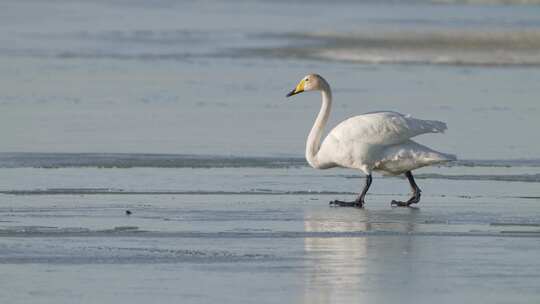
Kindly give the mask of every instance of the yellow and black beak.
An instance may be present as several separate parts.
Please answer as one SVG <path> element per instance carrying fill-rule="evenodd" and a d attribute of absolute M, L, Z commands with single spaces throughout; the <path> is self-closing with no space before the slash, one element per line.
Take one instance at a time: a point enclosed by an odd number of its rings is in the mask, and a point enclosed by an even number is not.
<path fill-rule="evenodd" d="M 297 85 L 295 89 L 294 89 L 285 96 L 288 97 L 289 97 L 300 93 L 304 91 L 305 80 L 301 80 L 299 84 Z"/>

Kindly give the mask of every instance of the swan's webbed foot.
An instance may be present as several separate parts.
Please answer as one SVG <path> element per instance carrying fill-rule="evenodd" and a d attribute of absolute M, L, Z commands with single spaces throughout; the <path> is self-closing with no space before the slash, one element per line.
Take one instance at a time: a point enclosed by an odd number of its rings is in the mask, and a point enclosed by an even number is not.
<path fill-rule="evenodd" d="M 357 198 L 356 200 L 350 202 L 335 200 L 328 203 L 332 206 L 346 207 L 350 207 L 363 208 L 365 203 L 364 199 L 372 181 L 372 177 L 370 173 L 369 175 L 366 176 L 366 183 L 361 193 Z"/>
<path fill-rule="evenodd" d="M 402 207 L 410 207 L 410 205 L 419 203 L 421 195 L 421 191 L 420 189 L 415 182 L 411 172 L 409 171 L 405 173 L 405 175 L 409 182 L 412 189 L 413 193 L 412 197 L 408 200 L 404 202 L 405 201 L 400 201 L 392 200 L 391 202 L 391 206 Z"/>
<path fill-rule="evenodd" d="M 405 201 L 400 201 L 392 200 L 391 202 L 391 206 L 402 207 L 409 207 L 413 204 L 415 204 L 419 203 L 421 195 L 419 189 L 418 191 L 413 194 L 413 195 L 409 200 Z"/>
<path fill-rule="evenodd" d="M 330 201 L 329 205 L 333 206 L 346 207 L 350 207 L 363 208 L 364 204 L 364 201 L 357 200 L 349 202 L 344 201 L 334 200 L 335 201 Z"/>

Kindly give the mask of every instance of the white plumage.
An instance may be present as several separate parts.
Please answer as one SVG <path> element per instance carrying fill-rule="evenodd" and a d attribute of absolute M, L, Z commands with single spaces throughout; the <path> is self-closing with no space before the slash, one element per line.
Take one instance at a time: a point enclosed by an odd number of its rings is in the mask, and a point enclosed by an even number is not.
<path fill-rule="evenodd" d="M 352 117 L 342 122 L 332 129 L 321 144 L 322 134 L 330 113 L 332 98 L 330 86 L 320 75 L 310 74 L 302 79 L 295 89 L 286 96 L 291 96 L 304 91 L 318 90 L 322 91 L 322 104 L 321 109 L 308 136 L 306 147 L 306 159 L 312 167 L 320 169 L 339 167 L 358 169 L 370 176 L 373 171 L 379 171 L 384 174 L 394 175 L 406 173 L 424 166 L 456 160 L 456 156 L 439 152 L 414 142 L 411 138 L 426 133 L 443 133 L 447 128 L 444 122 L 432 120 L 423 120 L 391 111 L 368 113 Z M 413 180 L 411 184 L 417 187 Z"/>
<path fill-rule="evenodd" d="M 418 119 L 395 112 L 375 112 L 352 117 L 342 122 L 331 131 L 321 145 L 318 158 L 319 164 L 328 164 L 323 167 L 330 167 L 330 163 L 338 166 L 359 169 L 370 175 L 372 170 L 394 175 L 399 174 L 425 166 L 452 160 L 456 160 L 454 156 L 438 152 L 410 140 L 410 138 L 427 133 L 443 133 L 447 128 L 445 123 L 438 121 Z"/>

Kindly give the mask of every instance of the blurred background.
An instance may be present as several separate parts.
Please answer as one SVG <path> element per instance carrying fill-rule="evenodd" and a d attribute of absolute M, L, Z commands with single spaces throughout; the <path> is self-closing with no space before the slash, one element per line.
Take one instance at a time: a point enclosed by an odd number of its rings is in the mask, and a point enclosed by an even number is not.
<path fill-rule="evenodd" d="M 499 0 L 337 1 L 226 0 L 175 1 L 167 0 L 0 0 L 0 270 L 0 303 L 175 303 L 259 303 L 398 303 L 539 303 L 540 253 L 540 144 L 537 133 L 540 127 L 540 1 Z M 391 110 L 448 123 L 447 134 L 421 135 L 418 142 L 463 159 L 446 166 L 421 168 L 414 175 L 424 192 L 419 208 L 390 208 L 390 201 L 406 199 L 409 186 L 403 177 L 375 179 L 368 195 L 366 208 L 328 208 L 328 201 L 353 199 L 364 181 L 356 170 L 313 170 L 303 159 L 306 137 L 320 108 L 320 94 L 310 93 L 284 98 L 304 75 L 315 72 L 325 76 L 334 90 L 334 103 L 329 128 L 350 116 L 377 110 Z"/>
<path fill-rule="evenodd" d="M 540 144 L 535 133 L 540 127 L 540 1 L 444 1 L 318 1 L 241 0 L 170 1 L 77 0 L 29 1 L 3 0 L 0 4 L 0 152 L 104 152 L 196 154 L 250 156 L 302 156 L 306 137 L 320 105 L 320 95 L 311 93 L 286 100 L 285 95 L 307 73 L 318 72 L 333 86 L 335 100 L 330 126 L 352 115 L 378 110 L 394 110 L 421 118 L 444 120 L 449 126 L 448 134 L 423 136 L 419 141 L 466 159 L 497 159 L 536 158 L 540 155 Z"/>

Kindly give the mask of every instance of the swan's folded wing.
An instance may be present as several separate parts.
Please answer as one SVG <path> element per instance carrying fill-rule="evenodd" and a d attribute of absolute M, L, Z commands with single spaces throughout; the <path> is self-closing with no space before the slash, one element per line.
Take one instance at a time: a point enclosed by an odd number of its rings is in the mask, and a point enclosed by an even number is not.
<path fill-rule="evenodd" d="M 446 123 L 432 120 L 421 120 L 395 112 L 375 112 L 352 117 L 342 122 L 328 134 L 341 142 L 354 141 L 360 141 L 367 144 L 390 145 L 404 142 L 415 136 L 426 133 L 443 133 L 446 129 Z"/>
<path fill-rule="evenodd" d="M 430 165 L 448 162 L 458 160 L 455 155 L 439 152 L 417 143 L 412 140 L 405 141 L 406 142 L 386 147 L 382 152 L 379 159 L 375 165 L 375 169 L 387 174 L 395 175 L 404 173 L 408 171 Z"/>

